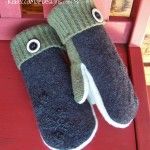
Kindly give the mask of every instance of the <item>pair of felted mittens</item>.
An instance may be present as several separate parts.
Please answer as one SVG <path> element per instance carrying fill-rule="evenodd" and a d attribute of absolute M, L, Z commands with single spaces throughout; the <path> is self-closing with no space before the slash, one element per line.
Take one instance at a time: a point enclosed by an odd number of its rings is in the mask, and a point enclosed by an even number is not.
<path fill-rule="evenodd" d="M 98 128 L 98 124 L 93 106 L 95 103 L 105 120 L 111 125 L 118 128 L 125 128 L 131 123 L 135 116 L 137 111 L 138 105 L 137 97 L 136 97 L 130 80 L 126 68 L 118 54 L 114 46 L 107 35 L 103 26 L 103 19 L 101 14 L 94 6 L 90 0 L 69 0 L 71 1 L 66 1 L 55 7 L 49 15 L 48 20 L 49 24 L 43 24 L 32 27 L 20 33 L 12 40 L 11 45 L 12 52 L 17 66 L 22 72 L 27 88 L 31 97 L 35 114 L 39 127 L 40 134 L 43 141 L 48 148 L 53 149 L 67 150 L 74 149 L 81 150 L 92 140 Z"/>

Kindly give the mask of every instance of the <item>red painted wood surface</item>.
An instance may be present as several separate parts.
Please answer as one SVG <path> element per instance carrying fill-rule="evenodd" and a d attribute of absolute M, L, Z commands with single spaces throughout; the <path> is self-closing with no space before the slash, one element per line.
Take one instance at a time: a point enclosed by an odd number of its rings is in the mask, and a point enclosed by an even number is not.
<path fill-rule="evenodd" d="M 27 93 L 21 74 L 17 69 L 13 60 L 10 50 L 9 41 L 0 41 L 0 99 L 0 150 L 47 150 L 47 149 L 42 142 L 40 138 L 34 115 L 32 110 L 31 101 Z M 95 138 L 94 139 L 91 144 L 90 144 L 83 150 L 109 150 L 107 149 L 116 150 L 136 150 L 136 145 L 135 132 L 134 123 L 131 124 L 131 126 L 125 129 L 117 129 L 107 124 L 101 116 L 96 109 L 97 114 L 99 123 L 99 128 Z M 121 45 L 117 46 L 119 53 L 123 59 L 126 65 L 128 65 L 127 52 L 127 48 Z"/>
<path fill-rule="evenodd" d="M 139 99 L 139 109 L 138 114 L 135 120 L 136 124 L 136 135 L 138 150 L 149 150 L 150 148 L 150 107 L 149 103 L 147 90 L 144 73 L 144 69 L 142 59 L 141 52 L 140 48 L 132 47 L 134 48 L 129 48 L 130 66 L 131 71 L 132 79 L 134 86 L 136 92 Z"/>
<path fill-rule="evenodd" d="M 149 108 L 150 106 L 150 86 L 147 86 L 148 97 L 149 103 Z"/>
<path fill-rule="evenodd" d="M 148 25 L 150 14 L 150 7 L 149 9 L 150 2 L 147 0 L 142 0 L 138 3 L 140 3 L 139 6 L 138 12 L 137 12 L 134 26 L 133 31 L 130 42 L 130 46 L 133 47 L 139 47 L 141 46 L 144 39 L 145 34 L 147 25 Z"/>
<path fill-rule="evenodd" d="M 128 42 L 131 30 L 132 24 L 132 22 L 130 21 L 110 21 L 106 22 L 105 26 L 106 30 L 109 35 L 111 39 L 114 43 L 121 43 L 126 44 Z"/>
<path fill-rule="evenodd" d="M 46 21 L 47 20 L 42 17 L 33 17 L 35 18 L 28 16 L 28 18 L 24 18 L 18 19 L 20 18 L 15 18 L 11 19 L 13 18 L 8 19 L 6 18 L 0 18 L 0 40 L 10 40 L 18 33 L 24 29 L 29 28 L 31 26 L 36 25 L 41 23 L 46 22 Z"/>
<path fill-rule="evenodd" d="M 13 2 L 13 3 L 16 1 L 11 0 L 0 0 L 0 15 L 1 17 L 10 18 L 10 17 L 15 18 L 21 18 L 22 15 L 21 10 L 21 5 L 16 0 L 17 3 L 15 4 L 10 3 Z"/>

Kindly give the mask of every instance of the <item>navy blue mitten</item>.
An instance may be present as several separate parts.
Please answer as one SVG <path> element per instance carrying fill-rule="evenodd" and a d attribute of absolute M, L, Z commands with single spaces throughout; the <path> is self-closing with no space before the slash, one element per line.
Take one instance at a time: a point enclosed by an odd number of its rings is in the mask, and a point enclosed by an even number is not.
<path fill-rule="evenodd" d="M 99 10 L 95 9 L 93 3 L 89 0 L 79 0 L 77 1 L 71 0 L 70 4 L 66 2 L 62 4 L 55 7 L 48 17 L 48 21 L 51 26 L 56 30 L 62 42 L 66 47 L 69 58 L 72 63 L 71 67 L 75 64 L 80 64 L 80 69 L 82 70 L 84 79 L 88 79 L 89 87 L 89 92 L 88 97 L 89 101 L 95 101 L 96 105 L 106 121 L 114 127 L 123 128 L 127 127 L 131 123 L 135 116 L 137 111 L 138 105 L 138 101 L 136 97 L 130 80 L 126 68 L 118 54 L 114 45 L 113 45 L 105 31 L 103 24 L 103 18 Z M 74 91 L 79 87 L 73 82 Z M 71 78 L 75 78 L 73 74 Z M 76 59 L 80 57 L 80 60 Z M 75 94 L 78 92 L 73 92 Z"/>
<path fill-rule="evenodd" d="M 68 63 L 62 46 L 58 37 L 52 28 L 47 24 L 41 24 L 23 31 L 16 36 L 11 43 L 12 52 L 17 66 L 21 71 L 23 75 L 27 88 L 32 100 L 33 107 L 39 128 L 40 133 L 43 141 L 48 148 L 53 149 L 60 149 L 62 150 L 75 149 L 79 150 L 86 146 L 93 138 L 96 132 L 97 128 L 97 120 L 94 113 L 93 109 L 88 102 L 81 105 L 76 103 L 73 97 L 73 93 L 71 85 L 70 68 Z"/>

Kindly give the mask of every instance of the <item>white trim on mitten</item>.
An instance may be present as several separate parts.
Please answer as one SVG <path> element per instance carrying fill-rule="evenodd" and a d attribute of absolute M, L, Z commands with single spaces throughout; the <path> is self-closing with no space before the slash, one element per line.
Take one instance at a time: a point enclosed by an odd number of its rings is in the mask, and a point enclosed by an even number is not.
<path fill-rule="evenodd" d="M 84 84 L 84 85 L 83 89 L 84 87 L 84 93 L 82 99 L 77 103 L 82 104 L 87 100 L 87 99 L 89 92 L 89 85 L 87 76 L 84 70 L 84 67 L 81 63 L 81 70 Z"/>

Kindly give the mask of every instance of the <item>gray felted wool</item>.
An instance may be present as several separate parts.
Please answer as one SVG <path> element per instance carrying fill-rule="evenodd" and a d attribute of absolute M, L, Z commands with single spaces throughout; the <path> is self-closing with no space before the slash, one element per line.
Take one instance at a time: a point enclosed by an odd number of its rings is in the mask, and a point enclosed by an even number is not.
<path fill-rule="evenodd" d="M 11 43 L 12 53 L 14 57 L 16 63 L 18 67 L 21 71 L 23 75 L 30 96 L 31 96 L 33 107 L 39 128 L 40 134 L 43 141 L 46 146 L 51 149 L 58 149 L 62 150 L 75 149 L 79 150 L 86 146 L 93 138 L 96 132 L 97 128 L 97 120 L 94 113 L 93 109 L 88 102 L 80 105 L 75 102 L 71 85 L 71 79 L 70 74 L 69 65 L 66 60 L 66 55 L 63 50 L 63 48 L 58 37 L 52 28 L 47 24 L 42 24 L 25 30 L 16 36 Z M 34 39 L 39 41 L 31 41 Z"/>
<path fill-rule="evenodd" d="M 90 0 L 78 0 L 78 2 L 72 1 L 69 3 L 64 3 L 55 7 L 48 17 L 48 21 L 51 26 L 56 30 L 63 43 L 67 47 L 67 52 L 71 62 L 75 59 L 73 54 L 79 55 L 80 61 L 76 62 L 81 65 L 81 70 L 84 70 L 85 77 L 83 78 L 88 78 L 89 84 L 91 91 L 93 97 L 89 96 L 90 102 L 93 98 L 99 110 L 102 114 L 105 120 L 114 127 L 123 128 L 127 127 L 131 122 L 134 118 L 136 114 L 138 106 L 138 101 L 136 97 L 130 80 L 126 68 L 118 54 L 114 46 L 110 40 L 104 29 L 103 24 L 102 17 L 100 13 L 93 5 Z"/>

